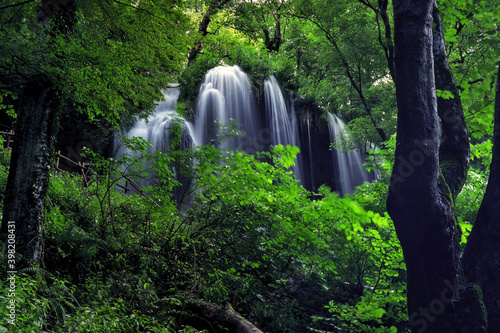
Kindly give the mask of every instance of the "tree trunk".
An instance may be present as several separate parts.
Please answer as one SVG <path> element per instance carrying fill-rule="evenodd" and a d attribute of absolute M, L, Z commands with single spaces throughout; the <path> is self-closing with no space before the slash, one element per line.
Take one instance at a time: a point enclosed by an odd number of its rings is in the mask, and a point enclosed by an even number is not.
<path fill-rule="evenodd" d="M 28 260 L 41 261 L 43 253 L 44 203 L 49 177 L 49 171 L 53 162 L 51 158 L 53 141 L 57 132 L 61 103 L 61 97 L 51 78 L 44 74 L 37 74 L 28 78 L 21 91 L 15 131 L 14 146 L 12 152 L 2 220 L 1 232 L 5 233 L 8 229 L 8 224 L 15 224 L 16 252 L 21 254 Z M 49 35 L 65 34 L 71 31 L 76 21 L 76 0 L 42 0 L 38 5 L 37 15 L 38 25 L 34 26 L 33 33 L 43 42 L 50 43 Z M 45 53 L 44 65 L 50 66 L 54 55 L 50 53 L 48 46 L 40 50 Z"/>
<path fill-rule="evenodd" d="M 21 94 L 15 132 L 14 146 L 12 151 L 9 175 L 5 197 L 2 224 L 2 233 L 6 233 L 9 220 L 15 222 L 16 252 L 21 254 L 28 260 L 40 260 L 42 255 L 43 241 L 42 233 L 44 222 L 44 203 L 49 177 L 49 171 L 52 163 L 51 152 L 52 154 L 51 143 L 57 131 L 57 124 L 60 102 L 59 96 L 48 80 L 42 77 L 36 77 L 26 84 Z"/>
<path fill-rule="evenodd" d="M 476 291 L 476 296 L 484 308 L 484 315 L 487 322 L 487 333 L 500 332 L 500 213 L 500 70 L 497 78 L 494 120 L 495 119 L 493 142 L 492 160 L 490 168 L 490 174 L 487 188 L 471 233 L 468 238 L 467 244 L 463 256 L 463 262 L 465 274 Z"/>
<path fill-rule="evenodd" d="M 454 209 L 454 202 L 464 183 L 468 169 L 469 149 L 467 134 L 462 108 L 444 50 L 444 38 L 440 18 L 434 0 L 406 0 L 394 3 L 396 96 L 398 107 L 398 126 L 395 163 L 392 175 L 387 206 L 395 225 L 397 234 L 402 246 L 407 267 L 407 285 L 409 324 L 413 332 L 484 332 L 483 313 L 476 288 L 471 287 L 464 277 L 460 259 L 459 232 Z M 436 98 L 436 89 L 452 91 L 454 98 L 448 100 Z"/>
<path fill-rule="evenodd" d="M 470 154 L 470 147 L 468 137 L 468 133 L 459 92 L 456 87 L 453 75 L 449 66 L 445 50 L 444 30 L 436 2 L 434 0 L 433 11 L 433 42 L 434 72 L 436 84 L 436 89 L 443 91 L 449 91 L 453 94 L 452 98 L 446 99 L 438 97 L 437 102 L 441 128 L 441 143 L 439 152 L 441 171 L 445 181 L 451 193 L 453 203 L 462 188 L 466 179 L 469 166 Z"/>
<path fill-rule="evenodd" d="M 392 175 L 387 203 L 388 211 L 394 222 L 397 234 L 403 249 L 407 270 L 407 288 L 410 328 L 415 332 L 456 332 L 452 320 L 452 298 L 456 292 L 459 252 L 455 236 L 454 216 L 447 193 L 443 193 L 443 180 L 440 173 L 439 158 L 440 130 L 435 89 L 432 42 L 432 19 L 433 0 L 423 1 L 402 1 L 394 4 L 396 94 L 398 109 L 398 123 L 395 164 Z"/>

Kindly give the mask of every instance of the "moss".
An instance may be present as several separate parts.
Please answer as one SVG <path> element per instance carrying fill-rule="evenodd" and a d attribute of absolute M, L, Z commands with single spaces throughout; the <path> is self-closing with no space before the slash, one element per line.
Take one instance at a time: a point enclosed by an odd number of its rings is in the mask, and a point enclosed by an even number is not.
<path fill-rule="evenodd" d="M 487 311 L 486 306 L 484 302 L 483 294 L 482 290 L 480 286 L 476 284 L 475 283 L 472 287 L 473 290 L 477 301 L 478 301 L 479 304 L 481 309 L 482 318 L 485 324 L 486 328 L 488 324 Z"/>
<path fill-rule="evenodd" d="M 450 209 L 451 213 L 451 220 L 453 225 L 454 233 L 454 243 L 458 252 L 459 248 L 460 250 L 460 246 L 462 235 L 462 231 L 458 219 L 456 208 L 456 204 L 455 202 L 456 196 L 454 196 L 449 186 L 443 173 L 443 169 L 441 167 L 440 171 L 439 178 L 441 193 L 444 203 L 448 205 Z"/>
<path fill-rule="evenodd" d="M 459 194 L 466 179 L 468 167 L 468 158 L 457 158 L 453 155 L 449 155 L 446 159 L 441 155 L 440 165 L 440 169 L 448 186 L 450 191 L 453 195 L 454 200 Z"/>

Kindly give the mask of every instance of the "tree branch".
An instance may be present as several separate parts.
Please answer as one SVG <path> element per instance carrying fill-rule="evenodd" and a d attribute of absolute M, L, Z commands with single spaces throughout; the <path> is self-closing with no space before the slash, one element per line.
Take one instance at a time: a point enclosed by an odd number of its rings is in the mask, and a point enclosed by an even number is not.
<path fill-rule="evenodd" d="M 351 72 L 350 66 L 345 56 L 340 49 L 337 43 L 335 38 L 326 28 L 322 26 L 321 22 L 316 21 L 309 17 L 302 17 L 308 20 L 312 23 L 316 25 L 320 30 L 324 32 L 327 39 L 334 47 L 338 55 L 340 56 L 341 62 L 345 70 L 352 87 L 356 90 L 365 110 L 383 142 L 387 141 L 387 137 L 383 129 L 379 126 L 377 121 L 374 116 L 372 111 L 362 91 L 362 89 L 356 82 Z"/>
<path fill-rule="evenodd" d="M 4 10 L 5 9 L 14 7 L 19 6 L 23 6 L 25 4 L 36 1 L 37 0 L 26 0 L 28 1 L 24 1 L 16 4 L 5 5 L 7 6 L 0 7 L 0 10 Z"/>

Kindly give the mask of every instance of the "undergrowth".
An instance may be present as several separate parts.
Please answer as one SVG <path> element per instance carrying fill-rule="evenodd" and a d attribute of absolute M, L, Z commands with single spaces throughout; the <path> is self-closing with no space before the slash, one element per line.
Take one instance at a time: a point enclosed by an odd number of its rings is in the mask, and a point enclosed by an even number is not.
<path fill-rule="evenodd" d="M 402 255 L 391 223 L 386 214 L 368 211 L 351 199 L 343 198 L 325 188 L 320 189 L 322 200 L 310 201 L 308 192 L 298 184 L 289 170 L 298 151 L 290 147 L 277 146 L 270 152 L 251 155 L 241 152 L 224 152 L 209 146 L 182 153 L 150 153 L 145 142 L 135 139 L 125 142 L 130 152 L 117 159 L 105 159 L 88 152 L 93 164 L 91 182 L 86 187 L 79 176 L 64 173 L 52 174 L 46 202 L 45 247 L 44 260 L 40 265 L 20 270 L 16 276 L 17 311 L 14 325 L 1 318 L 0 331 L 25 332 L 224 332 L 228 329 L 221 323 L 208 322 L 183 307 L 193 299 L 220 305 L 230 304 L 235 310 L 266 332 L 395 332 L 405 326 L 405 272 Z M 0 318 L 8 315 L 5 258 L 1 262 Z M 191 185 L 183 198 L 173 198 L 174 188 L 181 186 L 177 180 L 181 172 Z M 125 194 L 120 186 L 133 179 L 143 183 L 143 191 Z M 0 166 L 0 186 L 6 180 L 5 166 Z M 172 168 L 173 160 L 183 167 Z"/>

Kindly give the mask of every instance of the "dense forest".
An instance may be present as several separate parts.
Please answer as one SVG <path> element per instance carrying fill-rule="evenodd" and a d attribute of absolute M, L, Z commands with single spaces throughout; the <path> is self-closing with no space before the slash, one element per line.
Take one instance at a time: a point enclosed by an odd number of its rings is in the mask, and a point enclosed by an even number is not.
<path fill-rule="evenodd" d="M 500 332 L 500 69 L 500 1 L 490 0 L 152 0 L 0 0 L 0 286 L 0 332 Z"/>

